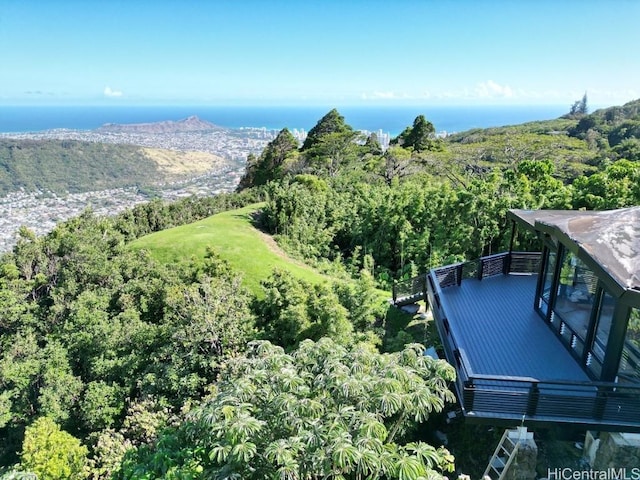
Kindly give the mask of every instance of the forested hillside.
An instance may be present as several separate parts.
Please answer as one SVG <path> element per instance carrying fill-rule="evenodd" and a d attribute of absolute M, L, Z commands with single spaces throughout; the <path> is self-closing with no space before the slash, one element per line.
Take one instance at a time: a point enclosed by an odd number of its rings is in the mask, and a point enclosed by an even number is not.
<path fill-rule="evenodd" d="M 132 145 L 74 141 L 76 140 L 34 140 L 0 139 L 0 196 L 23 189 L 28 192 L 53 192 L 58 194 L 82 192 L 134 186 L 149 186 L 155 183 L 171 181 L 201 174 L 213 168 L 222 160 L 211 154 L 182 152 L 144 148 Z"/>
<path fill-rule="evenodd" d="M 454 399 L 447 386 L 455 374 L 448 364 L 425 357 L 408 332 L 390 332 L 391 321 L 375 288 L 389 288 L 393 280 L 454 260 L 469 259 L 507 247 L 505 213 L 508 208 L 613 208 L 640 203 L 640 158 L 616 146 L 639 139 L 629 123 L 639 120 L 626 105 L 615 125 L 597 121 L 604 113 L 436 138 L 434 125 L 421 115 L 384 152 L 374 136 L 362 139 L 334 109 L 321 119 L 302 146 L 284 129 L 259 156 L 251 157 L 238 193 L 165 204 L 156 200 L 112 218 L 98 218 L 88 212 L 40 238 L 23 228 L 17 247 L 0 259 L 0 465 L 8 471 L 33 472 L 43 479 L 170 478 L 436 478 L 454 469 L 454 458 L 446 449 L 427 443 L 439 415 Z M 164 261 L 131 242 L 148 234 L 229 211 L 222 221 L 207 220 L 207 224 L 229 228 L 230 211 L 262 200 L 266 203 L 253 223 L 274 235 L 284 249 L 333 278 L 327 282 L 308 282 L 276 269 L 253 292 L 242 287 L 242 262 L 227 263 L 215 249 L 194 250 L 178 262 Z M 592 117 L 597 126 L 582 133 L 578 125 Z M 518 238 L 520 248 L 530 247 L 528 238 Z M 612 147 L 611 134 L 625 137 Z M 597 132 L 601 141 L 588 141 Z"/>
<path fill-rule="evenodd" d="M 457 134 L 445 139 L 436 139 L 434 126 L 420 115 L 383 153 L 374 135 L 358 141 L 357 135 L 335 109 L 327 114 L 310 133 L 306 143 L 299 148 L 284 129 L 259 158 L 251 158 L 240 188 L 266 184 L 268 199 L 264 219 L 265 227 L 305 259 L 342 264 L 357 271 L 369 256 L 378 281 L 387 285 L 390 280 L 448 262 L 474 258 L 507 248 L 505 214 L 508 208 L 577 208 L 598 209 L 617 208 L 640 203 L 640 154 L 630 148 L 638 142 L 638 132 L 630 127 L 639 120 L 636 102 L 583 116 Z M 578 134 L 585 122 L 599 124 L 601 141 L 591 141 L 595 130 L 587 130 L 584 139 Z M 626 139 L 612 146 L 601 137 L 608 131 L 611 138 L 623 131 Z M 608 117 L 617 119 L 609 125 L 596 119 Z M 626 149 L 617 148 L 624 143 Z"/>

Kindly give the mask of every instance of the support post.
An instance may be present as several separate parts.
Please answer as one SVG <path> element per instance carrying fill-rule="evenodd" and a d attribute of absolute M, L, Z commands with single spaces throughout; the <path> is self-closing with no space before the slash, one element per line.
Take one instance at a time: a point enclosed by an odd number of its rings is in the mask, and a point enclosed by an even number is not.
<path fill-rule="evenodd" d="M 509 255 L 511 255 L 513 248 L 515 237 L 516 232 L 517 228 L 515 220 L 512 220 L 512 227 L 510 241 L 509 251 Z"/>
<path fill-rule="evenodd" d="M 532 417 L 536 415 L 539 399 L 540 393 L 537 382 L 533 382 L 529 390 L 529 395 L 527 404 L 526 415 Z"/>
<path fill-rule="evenodd" d="M 608 387 L 599 386 L 597 389 L 596 396 L 593 413 L 594 420 L 602 420 L 605 411 L 607 399 L 607 393 Z"/>
<path fill-rule="evenodd" d="M 506 275 L 510 273 L 511 263 L 512 254 L 511 249 L 508 254 L 504 259 L 503 264 L 503 274 Z"/>
<path fill-rule="evenodd" d="M 624 348 L 627 325 L 630 314 L 630 308 L 617 300 L 614 310 L 613 318 L 608 340 L 600 379 L 603 381 L 614 381 L 617 374 L 622 353 Z"/>
<path fill-rule="evenodd" d="M 423 276 L 423 288 L 422 295 L 423 293 L 423 298 L 426 304 L 426 308 L 427 310 L 429 306 L 428 293 L 428 286 L 427 288 L 428 280 L 428 273 Z"/>
<path fill-rule="evenodd" d="M 463 400 L 464 398 L 464 409 L 468 412 L 473 411 L 475 390 L 472 380 L 466 380 L 464 383 Z"/>

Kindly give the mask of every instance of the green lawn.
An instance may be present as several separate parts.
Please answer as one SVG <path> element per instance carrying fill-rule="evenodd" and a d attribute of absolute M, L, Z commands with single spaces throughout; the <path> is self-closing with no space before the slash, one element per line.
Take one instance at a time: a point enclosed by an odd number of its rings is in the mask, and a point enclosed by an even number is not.
<path fill-rule="evenodd" d="M 188 260 L 193 257 L 204 258 L 207 247 L 211 247 L 236 270 L 243 273 L 243 284 L 257 295 L 261 296 L 260 282 L 268 277 L 275 267 L 289 272 L 296 277 L 312 283 L 319 283 L 331 279 L 311 268 L 286 256 L 274 243 L 272 239 L 252 226 L 252 215 L 261 208 L 263 204 L 253 204 L 241 209 L 224 212 L 194 223 L 151 234 L 132 242 L 131 248 L 148 250 L 153 258 L 165 263 L 174 263 Z"/>

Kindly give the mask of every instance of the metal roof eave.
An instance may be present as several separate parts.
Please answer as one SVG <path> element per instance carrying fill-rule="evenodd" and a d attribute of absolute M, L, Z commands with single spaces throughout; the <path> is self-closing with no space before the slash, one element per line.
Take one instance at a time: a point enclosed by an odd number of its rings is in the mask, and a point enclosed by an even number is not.
<path fill-rule="evenodd" d="M 541 238 L 546 235 L 556 238 L 565 247 L 591 269 L 604 284 L 611 295 L 617 298 L 621 298 L 624 302 L 640 309 L 640 291 L 626 286 L 622 284 L 613 276 L 609 270 L 592 257 L 582 246 L 556 225 L 546 223 L 535 218 L 536 210 L 520 210 L 514 209 L 507 212 L 507 218 L 535 233 Z M 544 211 L 551 214 L 554 211 Z"/>
<path fill-rule="evenodd" d="M 544 223 L 536 220 L 535 228 L 538 230 L 554 237 L 589 268 L 595 273 L 599 280 L 603 282 L 610 294 L 616 298 L 620 298 L 627 290 L 626 286 L 622 285 L 607 269 L 591 256 L 583 247 L 557 226 Z"/>

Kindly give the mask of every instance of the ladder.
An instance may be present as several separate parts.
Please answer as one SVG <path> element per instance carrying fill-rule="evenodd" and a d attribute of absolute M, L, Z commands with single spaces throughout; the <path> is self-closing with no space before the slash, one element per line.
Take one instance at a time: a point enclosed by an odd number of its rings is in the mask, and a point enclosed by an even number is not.
<path fill-rule="evenodd" d="M 483 475 L 483 479 L 490 480 L 502 480 L 506 474 L 511 464 L 516 456 L 523 432 L 526 433 L 526 428 L 521 427 L 516 430 L 512 430 L 506 429 Z M 514 435 L 518 435 L 518 438 L 514 440 Z"/>

